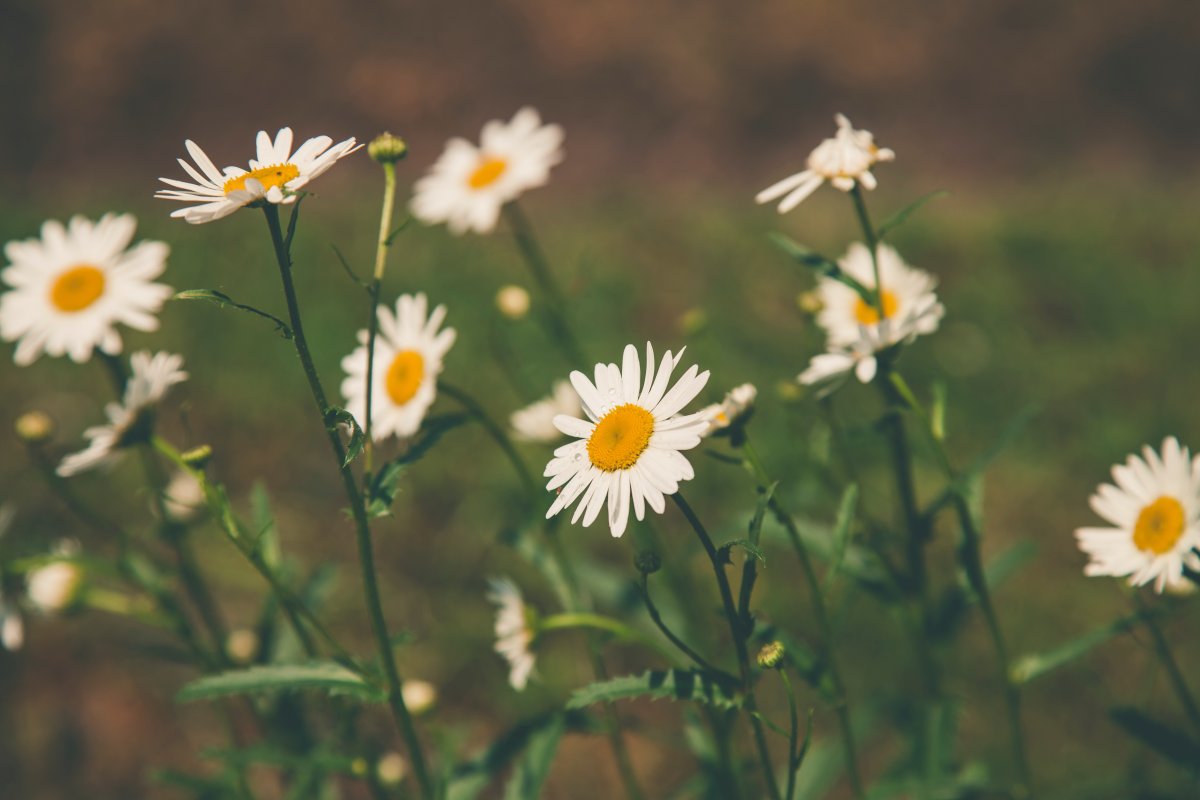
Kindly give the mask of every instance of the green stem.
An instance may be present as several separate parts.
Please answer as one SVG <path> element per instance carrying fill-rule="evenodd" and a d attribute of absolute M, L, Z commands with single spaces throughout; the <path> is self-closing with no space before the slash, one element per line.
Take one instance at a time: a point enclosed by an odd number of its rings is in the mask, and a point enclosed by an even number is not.
<path fill-rule="evenodd" d="M 673 655 L 658 642 L 640 631 L 614 619 L 597 614 L 584 612 L 565 612 L 541 618 L 537 621 L 537 631 L 585 629 L 607 632 L 619 639 L 642 644 L 669 658 Z"/>
<path fill-rule="evenodd" d="M 725 674 L 722 670 L 718 670 L 713 666 L 678 636 L 666 625 L 650 595 L 647 575 L 643 575 L 641 585 L 643 601 L 652 620 L 656 626 L 673 645 L 702 669 L 717 676 Z"/>
<path fill-rule="evenodd" d="M 874 281 L 873 303 L 880 321 L 886 318 L 878 257 L 878 239 L 871 221 L 860 186 L 856 182 L 850 193 L 862 231 L 871 255 Z"/>
<path fill-rule="evenodd" d="M 778 673 L 784 686 L 789 706 L 789 736 L 787 781 L 784 800 L 792 800 L 795 789 L 795 783 L 798 765 L 799 714 L 794 690 L 785 670 L 779 668 Z"/>
<path fill-rule="evenodd" d="M 1147 607 L 1139 592 L 1135 589 L 1132 593 L 1141 618 L 1153 641 L 1156 655 L 1164 668 L 1174 691 L 1191 725 L 1200 735 L 1200 710 L 1187 684 L 1153 612 Z"/>
<path fill-rule="evenodd" d="M 266 203 L 264 210 L 277 260 L 293 333 L 293 342 L 336 460 L 355 523 L 364 594 L 378 653 L 387 683 L 388 705 L 409 751 L 409 756 L 423 797 L 433 800 L 435 792 L 412 717 L 403 700 L 402 685 L 383 612 L 374 562 L 373 544 L 365 507 L 356 481 L 345 456 L 345 451 L 336 428 L 325 425 L 329 406 L 307 344 L 291 271 L 291 257 L 283 237 L 276 204 Z"/>
<path fill-rule="evenodd" d="M 506 432 L 487 414 L 479 403 L 468 393 L 451 384 L 439 381 L 438 388 L 459 403 L 480 423 L 506 456 L 530 498 L 535 500 L 543 494 Z"/>
<path fill-rule="evenodd" d="M 385 184 L 373 277 L 368 291 L 370 302 L 367 350 L 364 433 L 364 484 L 368 483 L 373 461 L 372 415 L 375 348 L 378 331 L 378 305 L 381 282 L 385 271 L 396 189 L 396 176 L 395 163 L 388 161 L 381 164 L 384 171 Z"/>
<path fill-rule="evenodd" d="M 865 797 L 858 761 L 845 684 L 833 646 L 833 629 L 818 579 L 810 556 L 791 513 L 782 505 L 777 496 L 773 494 L 769 504 L 774 516 L 783 526 L 797 555 L 809 589 L 810 601 L 817 616 L 821 634 L 823 654 L 835 693 L 833 705 L 838 716 L 846 765 L 854 796 L 860 799 Z M 755 448 L 747 435 L 743 442 L 742 449 L 747 463 L 760 486 L 769 486 L 772 482 Z"/>
<path fill-rule="evenodd" d="M 744 626 L 738 617 L 727 575 L 721 558 L 705 528 L 680 492 L 676 492 L 672 498 L 694 530 L 710 560 L 719 587 L 725 614 L 736 649 L 744 694 L 744 707 L 750 719 L 766 785 L 773 800 L 782 800 L 779 787 L 774 774 L 762 724 L 755 714 L 757 710 L 746 643 L 750 632 L 743 630 Z"/>
<path fill-rule="evenodd" d="M 551 339 L 559 345 L 564 355 L 572 366 L 578 367 L 586 363 L 583 352 L 566 321 L 566 303 L 533 232 L 532 227 L 517 202 L 513 201 L 504 206 L 504 212 L 512 230 L 518 248 L 531 271 L 541 293 L 546 313 L 544 317 L 549 329 L 548 333 Z"/>

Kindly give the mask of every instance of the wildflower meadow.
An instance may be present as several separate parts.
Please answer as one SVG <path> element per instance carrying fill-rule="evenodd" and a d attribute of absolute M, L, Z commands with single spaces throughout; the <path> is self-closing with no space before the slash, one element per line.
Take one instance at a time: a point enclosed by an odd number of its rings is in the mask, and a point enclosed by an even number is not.
<path fill-rule="evenodd" d="M 42 203 L 5 218 L 0 314 L 7 435 L 0 505 L 0 681 L 41 689 L 1 695 L 0 797 L 361 798 L 768 798 L 774 800 L 921 798 L 1184 798 L 1200 796 L 1200 652 L 1191 635 L 1200 570 L 1200 471 L 1188 329 L 1196 270 L 1161 271 L 1146 243 L 1182 263 L 1200 246 L 1190 211 L 1148 194 L 1130 215 L 1105 216 L 1086 193 L 1067 196 L 1073 211 L 1004 227 L 978 193 L 971 202 L 905 164 L 909 154 L 864 113 L 812 114 L 817 128 L 741 197 L 623 198 L 619 208 L 567 199 L 555 178 L 572 157 L 573 130 L 531 103 L 443 135 L 441 152 L 411 152 L 402 127 L 367 133 L 229 120 L 240 150 L 182 135 L 175 163 L 142 163 L 122 177 L 141 194 L 86 192 L 79 207 Z M 134 765 L 135 784 L 92 786 L 72 775 L 72 758 Z M 44 708 L 88 719 L 71 739 Z"/>

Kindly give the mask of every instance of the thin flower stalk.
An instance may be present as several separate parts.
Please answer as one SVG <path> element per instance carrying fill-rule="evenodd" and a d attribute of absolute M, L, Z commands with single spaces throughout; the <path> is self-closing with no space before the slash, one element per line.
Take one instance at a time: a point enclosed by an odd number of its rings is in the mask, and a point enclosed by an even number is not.
<path fill-rule="evenodd" d="M 365 506 L 354 476 L 345 458 L 345 449 L 336 430 L 325 425 L 329 406 L 307 344 L 291 272 L 290 237 L 285 241 L 276 204 L 268 204 L 263 207 L 277 260 L 293 333 L 293 342 L 334 454 L 355 523 L 365 598 L 378 651 L 387 684 L 388 706 L 405 741 L 422 796 L 430 800 L 436 794 L 413 719 L 404 702 L 401 682 L 383 612 L 374 560 L 374 550 Z M 289 227 L 294 230 L 297 205 Z"/>
<path fill-rule="evenodd" d="M 384 172 L 384 192 L 374 268 L 372 280 L 368 290 L 370 304 L 368 329 L 364 430 L 365 439 L 364 450 L 364 484 L 368 483 L 373 464 L 372 412 L 376 339 L 378 335 L 378 304 L 382 279 L 385 271 L 387 254 L 390 247 L 391 230 L 396 190 L 396 170 L 394 161 L 385 161 L 380 164 Z"/>
<path fill-rule="evenodd" d="M 1135 589 L 1131 592 L 1141 618 L 1152 639 L 1156 656 L 1166 672 L 1170 683 L 1190 723 L 1198 735 L 1200 735 L 1200 709 L 1184 678 L 1183 674 L 1153 613 L 1146 605 L 1139 592 Z"/>

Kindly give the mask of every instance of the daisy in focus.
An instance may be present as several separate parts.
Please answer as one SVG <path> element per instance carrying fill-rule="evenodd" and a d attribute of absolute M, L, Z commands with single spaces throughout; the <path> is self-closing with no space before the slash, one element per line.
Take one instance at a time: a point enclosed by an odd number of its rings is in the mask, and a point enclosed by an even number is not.
<path fill-rule="evenodd" d="M 607 501 L 609 528 L 615 538 L 625 532 L 631 505 L 638 521 L 644 519 L 647 504 L 658 514 L 665 510 L 664 496 L 678 492 L 679 481 L 694 478 L 693 468 L 681 451 L 696 447 L 710 424 L 704 413 L 678 414 L 706 386 L 710 373 L 693 365 L 668 389 L 671 375 L 683 356 L 666 351 L 656 373 L 652 346 L 647 342 L 645 375 L 643 380 L 637 347 L 626 345 L 622 365 L 597 363 L 593 382 L 579 371 L 571 372 L 570 379 L 581 400 L 586 420 L 564 414 L 554 418 L 555 427 L 578 440 L 558 448 L 543 474 L 550 479 L 546 489 L 559 492 L 547 513 L 547 519 L 580 500 L 571 520 L 590 527 Z"/>
<path fill-rule="evenodd" d="M 826 139 L 809 154 L 805 169 L 778 182 L 758 193 L 756 203 L 763 204 L 782 198 L 777 211 L 782 214 L 792 210 L 826 181 L 843 192 L 849 192 L 857 185 L 872 191 L 878 183 L 870 170 L 876 163 L 891 161 L 896 157 L 891 149 L 878 147 L 874 142 L 873 134 L 867 131 L 854 129 L 846 116 L 839 114 L 834 117 L 839 128 L 834 137 Z"/>
<path fill-rule="evenodd" d="M 190 139 L 184 144 L 195 166 L 181 158 L 177 161 L 195 183 L 160 177 L 162 182 L 175 188 L 156 192 L 155 198 L 194 204 L 172 212 L 170 217 L 183 219 L 192 224 L 201 224 L 222 218 L 247 205 L 260 200 L 276 204 L 292 204 L 298 196 L 297 192 L 339 160 L 361 148 L 352 137 L 336 144 L 327 135 L 310 138 L 292 152 L 293 132 L 290 126 L 280 129 L 273 140 L 266 131 L 259 131 L 257 138 L 257 158 L 249 160 L 249 170 L 233 166 L 218 170 L 206 153 Z"/>
<path fill-rule="evenodd" d="M 442 154 L 426 175 L 416 183 L 410 207 L 414 216 L 427 224 L 446 223 L 452 233 L 458 235 L 470 230 L 486 234 L 494 229 L 502 207 L 526 191 L 544 185 L 548 181 L 550 169 L 562 161 L 563 129 L 557 125 L 543 125 L 539 113 L 531 107 L 523 107 L 509 123 L 493 120 L 484 125 L 479 146 L 457 137 L 450 140 Z"/>
<path fill-rule="evenodd" d="M 122 401 L 110 403 L 104 408 L 109 423 L 85 429 L 84 436 L 90 441 L 86 449 L 63 458 L 56 471 L 61 477 L 68 477 L 114 461 L 124 449 L 147 439 L 152 423 L 152 410 L 165 396 L 170 387 L 186 380 L 189 376 L 182 368 L 183 356 L 162 352 L 152 355 L 147 351 L 140 351 L 132 354 L 130 361 L 131 370 Z"/>
<path fill-rule="evenodd" d="M 372 377 L 371 437 L 377 442 L 391 435 L 406 437 L 416 433 L 428 409 L 436 399 L 437 377 L 442 370 L 443 358 L 455 341 L 456 333 L 453 328 L 438 330 L 446 316 L 446 306 L 440 305 L 427 314 L 427 298 L 423 293 L 399 296 L 394 312 L 384 305 L 378 308 L 379 323 Z M 361 345 L 341 361 L 347 375 L 341 386 L 347 409 L 362 425 L 366 418 L 367 330 L 360 330 L 357 337 Z"/>
<path fill-rule="evenodd" d="M 487 599 L 498 606 L 494 629 L 496 638 L 495 650 L 510 664 L 509 683 L 515 689 L 520 691 L 525 688 L 535 665 L 535 657 L 530 648 L 535 635 L 531 622 L 532 610 L 527 608 L 518 587 L 509 579 L 491 579 Z"/>
<path fill-rule="evenodd" d="M 1200 543 L 1200 456 L 1193 459 L 1174 437 L 1164 439 L 1160 453 L 1146 446 L 1141 457 L 1130 455 L 1126 463 L 1112 467 L 1113 484 L 1101 484 L 1089 500 L 1093 510 L 1115 528 L 1079 528 L 1074 532 L 1078 545 L 1092 559 L 1084 569 L 1087 576 L 1129 576 L 1129 585 L 1140 586 L 1153 581 L 1157 592 L 1189 583 L 1183 568 L 1200 572 L 1200 556 L 1194 550 Z"/>
<path fill-rule="evenodd" d="M 707 429 L 703 432 L 702 436 L 706 437 L 728 428 L 752 410 L 757 396 L 757 388 L 752 384 L 746 383 L 733 388 L 720 403 L 711 404 L 699 412 L 707 420 Z"/>
<path fill-rule="evenodd" d="M 510 426 L 514 433 L 514 439 L 531 442 L 552 443 L 562 438 L 562 433 L 554 424 L 555 417 L 559 415 L 578 417 L 583 413 L 579 397 L 568 381 L 560 380 L 555 382 L 551 395 L 513 413 L 510 418 Z"/>
<path fill-rule="evenodd" d="M 40 238 L 7 243 L 4 254 L 10 263 L 0 274 L 0 279 L 13 288 L 0 297 L 0 339 L 17 342 L 14 359 L 18 365 L 28 366 L 43 353 L 53 356 L 69 355 L 77 363 L 87 362 L 96 348 L 111 355 L 120 354 L 123 344 L 117 323 L 147 332 L 158 328 L 157 312 L 173 292 L 169 286 L 151 282 L 163 273 L 169 249 L 162 242 L 144 241 L 130 248 L 137 222 L 132 215 L 107 214 L 95 223 L 75 215 L 66 226 L 52 219 L 43 224 Z"/>

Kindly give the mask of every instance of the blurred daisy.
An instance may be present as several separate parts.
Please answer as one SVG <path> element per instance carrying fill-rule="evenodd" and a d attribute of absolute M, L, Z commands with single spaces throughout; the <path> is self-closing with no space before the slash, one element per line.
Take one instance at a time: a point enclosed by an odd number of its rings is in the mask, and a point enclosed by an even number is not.
<path fill-rule="evenodd" d="M 888 342 L 894 340 L 890 330 L 903 320 L 914 336 L 936 332 L 945 309 L 934 293 L 938 281 L 931 274 L 906 264 L 894 248 L 882 243 L 877 249 L 881 292 L 882 320 L 877 306 L 865 302 L 856 291 L 842 282 L 829 278 L 820 278 L 817 290 L 822 307 L 817 316 L 817 322 L 826 332 L 831 347 L 847 347 L 864 338 Z M 838 262 L 839 268 L 872 292 L 876 290 L 873 265 L 869 249 L 861 243 L 854 243 Z"/>
<path fill-rule="evenodd" d="M 29 365 L 43 353 L 53 356 L 69 355 L 75 362 L 86 362 L 97 348 L 111 355 L 122 350 L 122 339 L 116 328 L 117 322 L 145 332 L 158 328 L 157 312 L 172 293 L 171 287 L 150 282 L 164 272 L 168 246 L 160 242 L 144 241 L 129 248 L 137 223 L 132 215 L 107 214 L 95 223 L 77 215 L 65 226 L 51 219 L 43 224 L 40 239 L 8 242 L 4 252 L 10 263 L 0 274 L 4 282 L 14 288 L 0 297 L 0 339 L 18 342 L 13 360 L 19 365 Z"/>
<path fill-rule="evenodd" d="M 726 429 L 735 421 L 752 409 L 757 395 L 757 390 L 754 384 L 746 383 L 732 389 L 726 396 L 722 402 L 707 406 L 699 412 L 707 422 L 707 428 L 701 435 L 706 437 L 720 430 Z"/>
<path fill-rule="evenodd" d="M 420 715 L 431 709 L 436 704 L 438 695 L 437 688 L 431 682 L 415 679 L 403 680 L 402 687 L 402 693 L 405 705 L 413 715 Z"/>
<path fill-rule="evenodd" d="M 578 395 L 567 380 L 555 381 L 552 395 L 515 412 L 510 416 L 510 425 L 514 432 L 514 439 L 533 442 L 551 443 L 561 439 L 563 434 L 554 424 L 555 416 L 564 415 L 577 417 L 583 413 Z"/>
<path fill-rule="evenodd" d="M 655 373 L 653 347 L 647 342 L 646 373 L 643 381 L 637 347 L 626 345 L 622 365 L 597 363 L 594 383 L 579 371 L 571 372 L 570 379 L 580 397 L 587 420 L 565 415 L 555 416 L 554 423 L 559 430 L 579 440 L 558 448 L 543 474 L 550 479 L 546 489 L 559 492 L 547 513 L 547 519 L 580 499 L 571 522 L 583 519 L 584 527 L 593 523 L 607 499 L 609 527 L 613 537 L 621 537 L 626 527 L 631 503 L 638 521 L 644 519 L 646 503 L 657 513 L 664 512 L 664 496 L 678 491 L 679 481 L 694 478 L 692 466 L 680 451 L 696 447 L 710 424 L 702 412 L 680 416 L 678 412 L 706 386 L 710 372 L 699 373 L 697 365 L 690 367 L 668 391 L 669 380 L 682 355 L 667 351 Z"/>
<path fill-rule="evenodd" d="M 778 182 L 758 193 L 755 202 L 762 204 L 783 198 L 778 207 L 779 213 L 786 213 L 795 207 L 826 181 L 844 192 L 849 192 L 857 185 L 872 191 L 878 183 L 870 170 L 876 163 L 894 160 L 895 154 L 891 149 L 876 147 L 872 134 L 864 130 L 855 130 L 845 115 L 839 114 L 834 117 L 839 128 L 834 137 L 826 139 L 809 155 L 805 169 Z"/>
<path fill-rule="evenodd" d="M 26 579 L 27 595 L 33 607 L 44 613 L 58 613 L 70 609 L 79 599 L 84 580 L 84 572 L 78 563 L 70 560 L 56 560 L 28 572 Z"/>
<path fill-rule="evenodd" d="M 205 497 L 203 488 L 198 480 L 190 471 L 178 470 L 173 476 L 165 488 L 162 497 L 164 511 L 168 520 L 180 524 L 185 524 L 199 518 L 205 506 Z"/>
<path fill-rule="evenodd" d="M 1125 464 L 1112 467 L 1113 484 L 1101 484 L 1089 500 L 1092 509 L 1116 528 L 1078 528 L 1075 533 L 1078 545 L 1091 559 L 1085 569 L 1086 576 L 1129 576 L 1130 585 L 1141 586 L 1154 580 L 1156 592 L 1188 581 L 1183 572 L 1184 567 L 1200 572 L 1200 558 L 1194 550 L 1200 543 L 1200 458 L 1193 459 L 1173 436 L 1162 443 L 1161 455 L 1148 446 L 1143 449 L 1143 458 L 1131 454 Z"/>
<path fill-rule="evenodd" d="M 377 441 L 392 435 L 406 437 L 415 433 L 436 396 L 437 377 L 441 372 L 443 358 L 455 341 L 456 333 L 453 327 L 438 331 L 446 315 L 446 306 L 440 305 L 427 315 L 427 298 L 422 292 L 415 295 L 401 295 L 397 301 L 395 313 L 382 304 L 378 310 L 379 322 L 372 379 L 372 438 Z M 366 417 L 367 330 L 360 330 L 357 337 L 361 345 L 341 361 L 347 376 L 340 385 L 347 402 L 347 409 L 362 424 Z"/>
<path fill-rule="evenodd" d="M 191 140 L 185 141 L 185 146 L 196 166 L 182 159 L 177 161 L 195 183 L 160 177 L 161 182 L 176 188 L 156 192 L 155 198 L 195 204 L 175 211 L 170 216 L 195 224 L 210 222 L 224 217 L 253 202 L 261 200 L 277 204 L 294 203 L 298 191 L 327 170 L 339 160 L 361 148 L 352 137 L 336 144 L 327 135 L 308 139 L 293 152 L 293 132 L 289 126 L 279 130 L 273 141 L 265 130 L 257 134 L 257 158 L 249 160 L 249 170 L 231 166 L 219 171 L 202 149 Z"/>
<path fill-rule="evenodd" d="M 179 355 L 162 352 L 152 355 L 147 351 L 139 351 L 131 355 L 131 373 L 126 385 L 122 401 L 110 403 L 105 408 L 109 423 L 85 429 L 84 436 L 91 441 L 86 449 L 63 458 L 57 469 L 59 476 L 68 477 L 115 460 L 123 449 L 147 439 L 152 407 L 161 401 L 170 387 L 187 379 L 188 375 L 182 370 L 183 358 Z"/>
<path fill-rule="evenodd" d="M 489 580 L 488 600 L 498 606 L 494 629 L 496 638 L 495 650 L 510 664 L 509 683 L 515 689 L 520 691 L 525 688 L 535 665 L 535 658 L 530 648 L 535 635 L 531 622 L 531 610 L 526 607 L 519 589 L 510 579 Z"/>
<path fill-rule="evenodd" d="M 479 147 L 461 138 L 450 139 L 442 154 L 426 175 L 415 184 L 411 208 L 413 215 L 427 224 L 446 223 L 455 235 L 471 230 L 484 234 L 494 229 L 502 206 L 529 189 L 544 185 L 548 181 L 550 169 L 562 161 L 563 129 L 557 125 L 543 125 L 537 111 L 529 106 L 518 111 L 509 124 L 493 120 L 484 125 Z"/>

